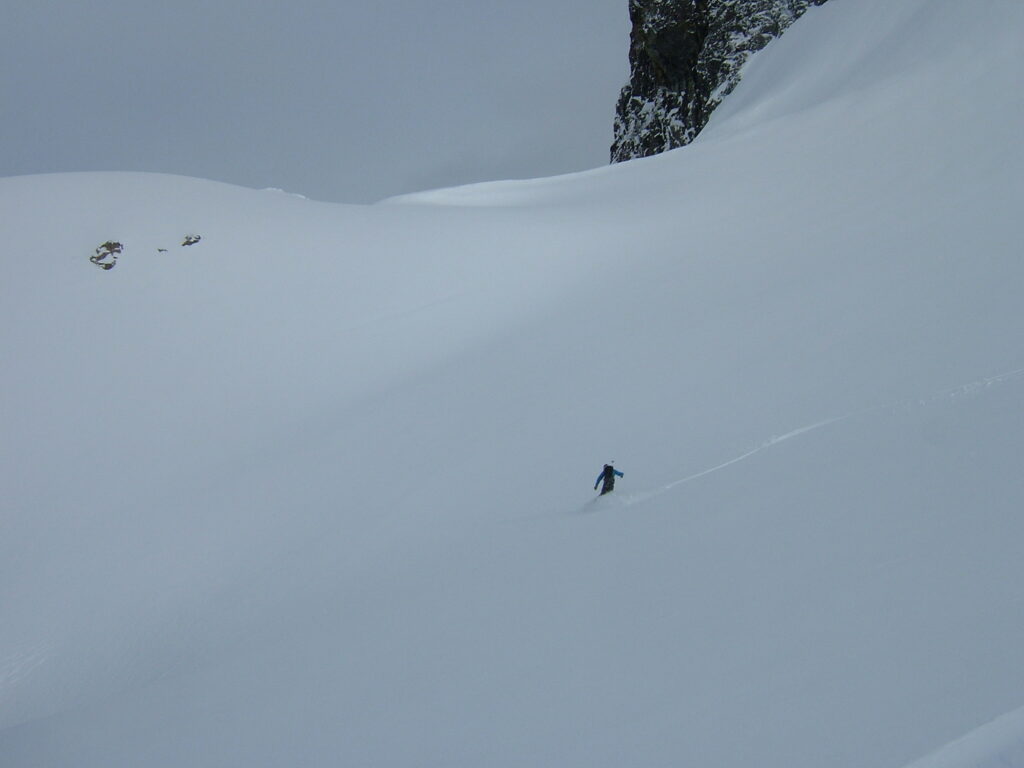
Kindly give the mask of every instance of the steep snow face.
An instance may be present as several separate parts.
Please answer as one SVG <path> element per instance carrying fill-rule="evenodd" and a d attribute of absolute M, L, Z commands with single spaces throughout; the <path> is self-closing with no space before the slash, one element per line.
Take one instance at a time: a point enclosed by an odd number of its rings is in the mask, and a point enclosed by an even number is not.
<path fill-rule="evenodd" d="M 0 225 L 6 276 L 0 283 L 0 527 L 0 753 L 4 767 L 444 765 L 675 766 L 838 768 L 905 765 L 1022 705 L 1024 437 L 1024 266 L 1019 245 L 1024 6 L 1015 0 L 847 0 L 817 8 L 751 61 L 741 82 L 693 144 L 676 152 L 557 179 L 443 190 L 374 207 L 336 206 L 190 179 L 118 173 L 0 179 Z M 609 459 L 625 474 L 609 498 L 593 500 L 593 479 Z M 106 240 L 124 244 L 113 270 L 88 263 Z M 1012 717 L 985 755 L 1013 755 Z"/>
<path fill-rule="evenodd" d="M 813 5 L 821 5 L 826 0 L 712 0 L 706 3 L 695 0 L 630 0 L 630 16 L 633 25 L 630 50 L 631 76 L 617 103 L 611 159 L 615 162 L 653 155 L 688 144 L 703 128 L 714 110 L 739 81 L 741 69 L 751 54 L 765 47 Z"/>

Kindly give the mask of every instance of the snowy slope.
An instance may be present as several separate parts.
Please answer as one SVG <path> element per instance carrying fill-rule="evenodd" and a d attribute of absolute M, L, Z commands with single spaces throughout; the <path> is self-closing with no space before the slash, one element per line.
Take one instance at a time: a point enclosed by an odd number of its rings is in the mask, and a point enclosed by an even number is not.
<path fill-rule="evenodd" d="M 1024 765 L 1024 709 L 1018 709 L 978 728 L 906 768 L 1003 768 Z"/>
<path fill-rule="evenodd" d="M 1024 568 L 1018 546 L 1024 531 L 1024 364 L 1019 235 L 1024 8 L 1014 0 L 842 0 L 816 9 L 749 64 L 742 82 L 695 144 L 671 154 L 573 176 L 436 191 L 368 207 L 329 205 L 191 179 L 131 174 L 61 175 L 0 179 L 2 409 L 0 547 L 0 755 L 4 766 L 623 766 L 903 766 L 1024 703 Z M 592 501 L 592 479 L 610 458 L 626 473 L 614 497 Z M 93 248 L 112 237 L 127 246 L 116 268 L 106 273 L 87 263 Z"/>

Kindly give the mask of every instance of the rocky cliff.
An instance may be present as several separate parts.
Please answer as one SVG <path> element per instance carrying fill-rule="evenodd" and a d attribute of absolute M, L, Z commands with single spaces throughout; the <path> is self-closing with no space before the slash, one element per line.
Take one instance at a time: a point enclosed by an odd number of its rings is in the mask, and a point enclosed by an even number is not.
<path fill-rule="evenodd" d="M 703 128 L 716 106 L 738 84 L 741 67 L 751 55 L 779 35 L 812 5 L 821 5 L 827 0 L 629 0 L 632 28 L 630 52 L 631 78 L 622 90 L 617 106 L 611 157 L 612 163 L 655 154 L 688 144 Z"/>

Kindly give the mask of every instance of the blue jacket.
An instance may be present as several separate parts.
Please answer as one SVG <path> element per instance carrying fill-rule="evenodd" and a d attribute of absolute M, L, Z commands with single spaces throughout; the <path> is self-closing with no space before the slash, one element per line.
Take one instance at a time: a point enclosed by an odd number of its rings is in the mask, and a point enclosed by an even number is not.
<path fill-rule="evenodd" d="M 598 476 L 594 486 L 595 490 L 604 478 L 604 471 L 603 468 Z M 613 470 L 614 475 L 620 477 L 624 477 L 624 473 L 617 470 Z"/>

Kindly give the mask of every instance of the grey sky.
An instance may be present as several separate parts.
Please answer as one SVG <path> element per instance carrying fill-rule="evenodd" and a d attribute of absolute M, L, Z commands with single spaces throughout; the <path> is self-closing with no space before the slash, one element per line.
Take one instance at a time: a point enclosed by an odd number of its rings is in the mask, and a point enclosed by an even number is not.
<path fill-rule="evenodd" d="M 173 3 L 139 0 L 7 0 L 0 36 L 0 176 L 83 170 L 147 170 L 203 177 L 254 187 L 279 187 L 323 200 L 362 202 L 412 190 L 490 179 L 541 176 L 598 166 L 607 162 L 615 100 L 628 75 L 628 0 L 381 0 L 366 3 L 349 0 L 183 0 Z"/>

